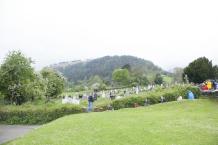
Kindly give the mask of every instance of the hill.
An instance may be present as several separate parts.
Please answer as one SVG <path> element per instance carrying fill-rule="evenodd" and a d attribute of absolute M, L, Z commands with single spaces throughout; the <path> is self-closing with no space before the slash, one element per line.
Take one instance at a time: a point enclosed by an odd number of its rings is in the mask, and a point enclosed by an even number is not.
<path fill-rule="evenodd" d="M 116 111 L 103 112 L 99 113 L 95 113 L 72 115 L 61 118 L 45 125 L 22 138 L 11 142 L 8 144 L 25 145 L 33 144 L 37 145 L 46 144 L 60 145 L 58 144 L 71 145 L 118 145 L 147 145 L 145 144 L 153 145 L 216 145 L 218 141 L 218 102 L 205 99 L 192 101 L 186 100 L 179 102 L 173 102 L 155 105 L 148 107 L 143 107 L 132 109 L 123 109 Z"/>
<path fill-rule="evenodd" d="M 93 76 L 97 75 L 99 76 L 103 79 L 107 81 L 110 81 L 112 76 L 112 71 L 113 73 L 114 69 L 120 68 L 127 64 L 131 65 L 131 69 L 139 71 L 144 74 L 149 76 L 150 75 L 154 75 L 154 74 L 162 72 L 162 69 L 155 65 L 150 61 L 135 57 L 131 56 L 106 56 L 104 57 L 91 60 L 83 61 L 77 60 L 79 61 L 65 62 L 49 66 L 60 72 L 71 82 L 76 82 L 82 80 L 86 80 Z"/>

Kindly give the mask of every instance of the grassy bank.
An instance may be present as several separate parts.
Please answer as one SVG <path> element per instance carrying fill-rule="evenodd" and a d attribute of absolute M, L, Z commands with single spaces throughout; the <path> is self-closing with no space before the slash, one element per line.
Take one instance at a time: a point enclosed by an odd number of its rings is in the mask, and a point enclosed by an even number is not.
<path fill-rule="evenodd" d="M 98 113 L 80 114 L 67 116 L 47 124 L 25 136 L 8 144 L 24 145 L 35 144 L 46 144 L 81 145 L 94 145 L 98 144 L 105 145 L 130 145 L 134 144 L 141 145 L 184 145 L 217 145 L 218 139 L 218 102 L 205 99 L 198 99 L 200 100 L 190 101 L 186 100 L 181 102 L 173 102 L 131 109 L 123 109 L 116 111 L 110 111 Z"/>

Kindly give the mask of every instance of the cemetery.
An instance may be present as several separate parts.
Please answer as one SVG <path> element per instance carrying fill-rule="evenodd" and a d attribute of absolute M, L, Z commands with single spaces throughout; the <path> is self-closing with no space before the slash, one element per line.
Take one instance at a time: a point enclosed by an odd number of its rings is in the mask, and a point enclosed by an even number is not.
<path fill-rule="evenodd" d="M 184 1 L 166 0 L 111 0 L 0 0 L 0 145 L 218 145 L 218 13 L 218 0 L 188 0 Z"/>
<path fill-rule="evenodd" d="M 39 72 L 35 72 L 27 58 L 20 52 L 15 51 L 9 54 L 0 68 L 0 129 L 5 130 L 4 133 L 10 130 L 10 126 L 14 129 L 13 125 L 25 125 L 21 130 L 29 126 L 30 132 L 24 135 L 21 133 L 15 135 L 5 134 L 6 138 L 11 138 L 1 143 L 8 144 L 24 145 L 35 144 L 64 144 L 69 145 L 73 144 L 78 145 L 87 144 L 94 145 L 103 144 L 107 145 L 116 144 L 126 145 L 139 144 L 178 144 L 185 145 L 190 144 L 194 145 L 203 144 L 216 144 L 217 140 L 218 115 L 217 108 L 218 106 L 217 95 L 208 93 L 217 91 L 217 82 L 208 79 L 200 78 L 200 81 L 189 78 L 185 75 L 182 82 L 172 81 L 174 78 L 169 75 L 156 74 L 148 79 L 142 74 L 136 74 L 137 70 L 131 71 L 129 64 L 111 71 L 111 82 L 104 82 L 99 75 L 72 85 L 61 73 L 51 68 L 44 68 Z M 9 73 L 12 67 L 16 73 L 15 78 L 13 73 Z M 185 139 L 190 137 L 191 135 L 193 139 Z M 18 63 L 21 59 L 23 63 Z"/>

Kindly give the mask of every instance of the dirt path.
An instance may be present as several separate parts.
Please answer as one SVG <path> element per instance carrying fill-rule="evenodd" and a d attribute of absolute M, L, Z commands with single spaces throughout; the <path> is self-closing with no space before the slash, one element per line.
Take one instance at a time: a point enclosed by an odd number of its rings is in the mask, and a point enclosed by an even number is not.
<path fill-rule="evenodd" d="M 32 130 L 39 127 L 40 126 L 34 125 L 31 126 L 27 125 L 29 126 L 23 125 L 0 125 L 0 144 L 4 143 L 11 140 L 15 139 L 22 136 Z"/>

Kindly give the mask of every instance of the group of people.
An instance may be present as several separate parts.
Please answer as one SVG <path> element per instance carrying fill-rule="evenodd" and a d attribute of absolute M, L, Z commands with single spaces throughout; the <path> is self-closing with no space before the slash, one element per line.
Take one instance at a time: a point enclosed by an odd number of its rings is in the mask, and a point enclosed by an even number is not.
<path fill-rule="evenodd" d="M 205 81 L 205 82 L 201 84 L 201 90 L 205 91 L 212 90 L 217 90 L 218 88 L 218 83 L 214 80 L 209 80 Z"/>

